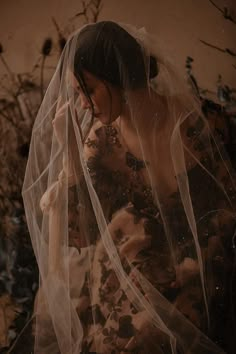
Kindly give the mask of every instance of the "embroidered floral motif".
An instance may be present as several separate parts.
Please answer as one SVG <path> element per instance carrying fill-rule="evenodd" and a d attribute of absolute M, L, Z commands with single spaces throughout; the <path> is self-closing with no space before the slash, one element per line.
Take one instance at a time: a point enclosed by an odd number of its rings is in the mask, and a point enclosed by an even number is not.
<path fill-rule="evenodd" d="M 90 149 L 91 147 L 97 149 L 98 149 L 99 145 L 98 147 L 98 141 L 96 139 L 92 139 L 88 138 L 87 139 L 85 143 Z"/>
<path fill-rule="evenodd" d="M 126 160 L 127 166 L 131 168 L 133 171 L 137 172 L 144 168 L 145 168 L 145 164 L 143 160 L 141 160 L 137 159 L 134 155 L 129 152 L 126 152 Z"/>
<path fill-rule="evenodd" d="M 117 130 L 112 126 L 108 126 L 110 125 L 106 126 L 105 125 L 105 130 L 108 143 L 111 145 L 115 145 L 119 147 L 121 147 L 121 145 L 119 139 Z"/>
<path fill-rule="evenodd" d="M 112 126 L 104 126 L 96 130 L 96 140 L 88 140 L 87 145 L 95 154 L 86 161 L 92 181 L 100 202 L 109 228 L 116 214 L 123 213 L 129 227 L 127 233 L 124 222 L 118 222 L 117 229 L 113 230 L 113 241 L 121 260 L 124 271 L 142 294 L 143 288 L 130 278 L 138 271 L 169 301 L 175 304 L 179 311 L 197 326 L 203 329 L 206 322 L 206 315 L 203 298 L 201 291 L 201 282 L 199 274 L 190 275 L 184 286 L 178 284 L 176 267 L 182 268 L 187 259 L 190 263 L 197 262 L 196 246 L 179 192 L 172 193 L 161 206 L 161 213 L 154 201 L 151 188 L 145 184 L 142 178 L 142 171 L 145 167 L 145 162 L 137 158 L 121 146 L 118 131 Z M 210 315 L 212 323 L 220 323 L 220 319 L 224 317 L 224 298 L 226 286 L 224 277 L 225 271 L 230 261 L 225 259 L 225 249 L 232 246 L 230 241 L 225 241 L 234 231 L 232 219 L 229 215 L 219 211 L 220 206 L 229 208 L 222 189 L 212 182 L 211 178 L 199 164 L 188 169 L 188 183 L 195 216 L 199 242 L 207 275 L 212 273 L 211 282 L 207 283 L 207 290 L 211 294 Z M 147 337 L 136 327 L 135 318 L 140 315 L 140 310 L 131 303 L 122 288 L 114 270 L 111 266 L 110 258 L 101 246 L 102 242 L 99 237 L 94 250 L 99 253 L 93 266 L 92 276 L 96 281 L 95 297 L 92 304 L 82 316 L 83 325 L 99 336 L 100 352 L 117 354 L 126 351 L 125 347 L 129 339 L 135 335 L 140 337 L 142 345 L 128 352 L 136 354 L 140 352 L 147 354 L 153 351 L 143 349 L 143 343 L 150 343 L 151 330 L 145 332 Z M 223 183 L 232 200 L 233 189 L 229 180 L 222 172 L 221 160 L 217 151 L 209 150 L 210 141 L 204 138 L 202 122 L 200 118 L 186 132 L 187 139 L 192 149 L 198 153 L 201 164 L 210 171 L 219 175 L 219 182 Z M 221 333 L 220 328 L 215 331 L 215 337 L 220 343 Z M 86 296 L 88 278 L 82 290 L 81 296 Z M 174 250 L 175 257 L 174 264 L 170 250 Z M 88 344 L 88 338 L 84 339 L 84 349 Z M 163 215 L 169 227 L 166 231 Z M 162 344 L 162 339 L 156 334 L 158 341 Z M 117 159 L 121 168 L 116 168 Z M 216 307 L 220 302 L 221 308 Z M 205 198 L 208 194 L 212 198 Z M 165 352 L 170 352 L 168 347 Z M 216 204 L 222 201 L 222 205 Z M 92 324 L 92 313 L 94 317 Z"/>

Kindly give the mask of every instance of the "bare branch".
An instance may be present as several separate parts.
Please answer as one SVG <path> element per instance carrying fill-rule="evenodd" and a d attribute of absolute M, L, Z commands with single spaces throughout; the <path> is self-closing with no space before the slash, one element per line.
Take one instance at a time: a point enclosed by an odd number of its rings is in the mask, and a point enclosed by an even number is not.
<path fill-rule="evenodd" d="M 39 65 L 42 60 L 42 57 L 41 54 L 33 66 L 31 73 L 32 74 L 33 74 L 35 70 L 39 68 Z"/>
<path fill-rule="evenodd" d="M 219 7 L 211 0 L 208 1 L 219 11 L 223 14 L 224 14 L 224 11 Z"/>
<path fill-rule="evenodd" d="M 41 100 L 43 100 L 44 92 L 44 68 L 46 57 L 47 56 L 43 56 L 41 67 L 40 74 L 40 86 L 41 96 Z"/>
<path fill-rule="evenodd" d="M 12 120 L 14 119 L 11 119 L 9 115 L 7 115 L 1 111 L 0 110 L 0 115 L 5 119 L 13 126 L 14 126 L 14 128 L 18 129 L 18 125 Z"/>
<path fill-rule="evenodd" d="M 222 13 L 222 14 L 225 19 L 230 21 L 234 23 L 235 24 L 236 24 L 236 20 L 230 15 L 230 12 L 228 8 L 226 7 L 223 8 L 225 9 L 222 9 L 218 6 L 216 5 L 214 1 L 210 0 L 209 1 L 218 11 Z"/>
<path fill-rule="evenodd" d="M 12 81 L 13 85 L 15 84 L 15 80 L 14 75 L 8 64 L 5 59 L 3 55 L 0 52 L 0 59 L 8 74 Z"/>
<path fill-rule="evenodd" d="M 57 32 L 58 32 L 58 34 L 62 36 L 62 33 L 60 28 L 57 22 L 56 23 L 56 19 L 52 16 L 52 18 L 51 18 L 53 23 L 55 27 Z"/>
<path fill-rule="evenodd" d="M 7 120 L 8 120 L 8 115 L 3 112 L 3 110 L 0 110 L 0 115 Z"/>
<path fill-rule="evenodd" d="M 226 48 L 224 49 L 210 43 L 200 39 L 200 43 L 201 42 L 205 45 L 210 47 L 221 52 L 229 54 L 231 56 L 236 57 L 236 53 L 231 50 L 232 49 Z"/>
<path fill-rule="evenodd" d="M 92 0 L 91 3 L 91 10 L 93 17 L 93 22 L 97 22 L 97 20 L 102 8 L 102 0 Z"/>

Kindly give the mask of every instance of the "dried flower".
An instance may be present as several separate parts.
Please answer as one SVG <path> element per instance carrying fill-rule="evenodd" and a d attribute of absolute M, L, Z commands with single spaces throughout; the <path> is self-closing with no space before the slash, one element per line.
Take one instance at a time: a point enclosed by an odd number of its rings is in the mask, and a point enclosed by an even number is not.
<path fill-rule="evenodd" d="M 44 42 L 42 49 L 42 52 L 43 56 L 49 56 L 50 53 L 52 48 L 52 40 L 51 38 L 47 38 Z"/>
<path fill-rule="evenodd" d="M 66 42 L 66 38 L 62 36 L 60 36 L 59 41 L 58 40 L 60 51 L 62 52 L 65 46 Z"/>

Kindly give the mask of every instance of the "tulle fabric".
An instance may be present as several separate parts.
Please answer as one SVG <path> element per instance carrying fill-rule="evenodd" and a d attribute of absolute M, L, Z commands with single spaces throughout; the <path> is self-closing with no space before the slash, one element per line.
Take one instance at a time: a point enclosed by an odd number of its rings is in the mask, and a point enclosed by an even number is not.
<path fill-rule="evenodd" d="M 119 118 L 106 126 L 95 120 L 91 128 L 91 111 L 82 109 L 71 74 L 78 45 L 80 30 L 74 33 L 67 43 L 55 73 L 48 88 L 34 125 L 23 190 L 23 197 L 28 225 L 40 273 L 40 286 L 35 302 L 35 353 L 46 354 L 73 354 L 95 352 L 100 354 L 123 353 L 189 353 L 194 354 L 225 353 L 213 332 L 220 326 L 214 310 L 223 305 L 231 315 L 230 302 L 234 263 L 233 239 L 235 228 L 235 177 L 220 140 L 214 135 L 201 111 L 200 103 L 191 93 L 172 65 L 164 58 L 154 39 L 143 30 L 122 25 L 141 45 L 146 71 L 145 96 L 143 91 L 130 88 L 129 79 L 123 90 L 126 104 L 129 108 L 135 138 L 125 131 Z M 101 299 L 102 275 L 102 263 L 115 278 L 115 289 L 108 288 L 105 298 Z M 150 79 L 149 55 L 157 59 L 158 73 L 155 78 Z M 184 299 L 196 296 L 200 310 L 189 311 Z M 123 149 L 127 158 L 123 173 L 118 154 Z M 142 269 L 142 259 L 148 264 L 150 256 L 151 272 Z M 129 190 L 123 198 L 118 194 L 124 191 L 126 177 Z M 124 78 L 127 74 L 121 61 L 119 75 Z M 103 309 L 100 323 L 96 310 L 100 305 Z M 138 187 L 141 180 L 146 189 L 140 192 Z M 155 231 L 146 231 L 149 224 L 154 225 Z M 125 329 L 127 335 L 121 334 L 121 327 Z M 118 237 L 119 229 L 125 240 Z M 118 293 L 125 301 L 118 300 Z M 122 59 L 116 47 L 117 57 Z M 165 279 L 167 267 L 169 278 Z M 162 270 L 165 280 L 161 282 Z M 88 325 L 87 315 L 91 317 Z M 102 160 L 106 154 L 107 161 Z"/>

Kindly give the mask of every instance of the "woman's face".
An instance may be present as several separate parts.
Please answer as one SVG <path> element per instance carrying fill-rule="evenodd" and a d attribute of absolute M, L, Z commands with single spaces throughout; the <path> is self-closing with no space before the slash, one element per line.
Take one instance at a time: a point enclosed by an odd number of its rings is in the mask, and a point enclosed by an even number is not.
<path fill-rule="evenodd" d="M 86 71 L 83 73 L 86 86 L 94 108 L 94 116 L 98 119 L 104 124 L 110 124 L 119 117 L 122 112 L 122 93 L 121 89 L 117 88 L 110 84 L 102 81 L 90 73 Z M 78 92 L 81 106 L 84 109 L 92 110 L 91 104 L 89 100 L 86 96 L 76 79 L 75 85 Z"/>

